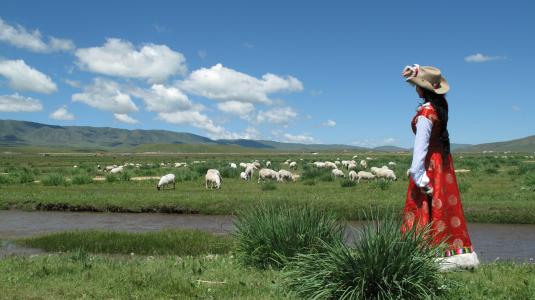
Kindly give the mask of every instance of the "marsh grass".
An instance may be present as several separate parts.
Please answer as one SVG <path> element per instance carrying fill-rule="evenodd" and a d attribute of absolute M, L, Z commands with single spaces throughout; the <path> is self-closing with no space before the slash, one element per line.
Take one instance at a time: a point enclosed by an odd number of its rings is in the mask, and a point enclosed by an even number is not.
<path fill-rule="evenodd" d="M 73 184 L 79 185 L 84 184 L 91 184 L 93 181 L 92 177 L 88 175 L 82 174 L 74 176 L 73 175 L 71 182 Z"/>
<path fill-rule="evenodd" d="M 356 182 L 349 179 L 345 179 L 341 181 L 340 182 L 340 186 L 343 187 L 352 187 L 356 186 L 357 183 Z"/>
<path fill-rule="evenodd" d="M 380 221 L 376 218 L 362 227 L 353 245 L 347 245 L 340 241 L 333 243 L 323 243 L 323 251 L 297 254 L 287 265 L 283 270 L 285 285 L 299 296 L 308 299 L 423 299 L 432 298 L 441 293 L 441 287 L 445 282 L 445 278 L 440 274 L 435 258 L 439 247 L 432 246 L 429 236 L 429 227 L 417 232 L 413 229 L 402 234 L 400 230 L 401 223 L 392 214 Z"/>
<path fill-rule="evenodd" d="M 90 253 L 123 254 L 129 254 L 133 253 L 141 255 L 192 255 L 221 254 L 229 252 L 233 246 L 232 241 L 229 237 L 223 236 L 217 236 L 209 233 L 196 230 L 166 230 L 155 232 L 137 233 L 102 231 L 76 231 L 57 233 L 47 235 L 16 240 L 15 243 L 34 248 L 39 248 L 47 251 L 54 252 L 84 251 Z"/>
<path fill-rule="evenodd" d="M 129 181 L 131 180 L 131 176 L 130 172 L 125 171 L 121 173 L 120 173 L 119 177 L 121 181 Z"/>
<path fill-rule="evenodd" d="M 290 206 L 273 202 L 271 203 L 263 203 L 254 208 L 240 212 L 235 222 L 236 231 L 234 235 L 236 239 L 238 257 L 246 265 L 262 268 L 272 267 L 279 268 L 283 266 L 288 259 L 300 253 L 314 252 L 322 248 L 322 244 L 328 244 L 343 240 L 344 226 L 334 214 L 307 206 L 301 207 Z"/>
<path fill-rule="evenodd" d="M 119 181 L 119 178 L 114 174 L 107 174 L 105 178 L 106 182 L 111 183 Z"/>
<path fill-rule="evenodd" d="M 69 184 L 68 183 L 65 177 L 61 174 L 57 173 L 53 173 L 45 176 L 41 179 L 42 184 L 45 186 L 59 186 L 61 185 L 66 186 Z"/>

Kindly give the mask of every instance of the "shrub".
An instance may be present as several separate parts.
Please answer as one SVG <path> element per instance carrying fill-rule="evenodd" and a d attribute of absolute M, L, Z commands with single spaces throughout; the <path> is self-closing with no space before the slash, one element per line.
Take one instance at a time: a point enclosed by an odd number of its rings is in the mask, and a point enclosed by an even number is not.
<path fill-rule="evenodd" d="M 43 185 L 48 186 L 52 186 L 67 185 L 68 183 L 64 176 L 60 174 L 56 173 L 54 173 L 43 177 L 41 181 Z"/>
<path fill-rule="evenodd" d="M 220 173 L 223 178 L 239 178 L 240 172 L 240 171 L 241 170 L 228 167 L 226 167 L 222 169 Z"/>
<path fill-rule="evenodd" d="M 310 180 L 304 180 L 303 183 L 305 185 L 312 186 L 316 185 L 316 181 L 312 179 L 308 179 Z"/>
<path fill-rule="evenodd" d="M 342 181 L 341 180 L 340 185 L 342 187 L 352 187 L 356 185 L 356 182 L 348 179 L 346 179 Z"/>
<path fill-rule="evenodd" d="M 350 247 L 341 241 L 334 243 L 323 243 L 324 251 L 298 254 L 283 270 L 283 280 L 286 286 L 305 299 L 431 299 L 441 292 L 440 288 L 444 282 L 444 278 L 439 272 L 438 264 L 435 260 L 436 254 L 441 249 L 432 245 L 428 228 L 417 232 L 413 229 L 402 235 L 400 229 L 401 223 L 390 216 L 382 221 L 375 220 L 364 226 L 356 236 L 360 237 Z"/>
<path fill-rule="evenodd" d="M 113 174 L 107 174 L 106 177 L 106 182 L 112 183 L 117 181 L 119 180 L 118 177 Z"/>
<path fill-rule="evenodd" d="M 272 191 L 277 189 L 277 188 L 276 184 L 275 184 L 271 182 L 266 182 L 268 183 L 261 184 L 261 190 L 264 191 Z"/>
<path fill-rule="evenodd" d="M 129 172 L 123 171 L 125 172 L 120 173 L 119 177 L 121 181 L 129 181 L 131 180 L 131 176 Z"/>
<path fill-rule="evenodd" d="M 308 206 L 302 207 L 291 207 L 287 205 L 272 203 L 264 203 L 252 209 L 239 213 L 235 222 L 236 229 L 235 236 L 237 243 L 237 256 L 244 264 L 261 268 L 273 267 L 278 268 L 282 267 L 287 260 L 299 253 L 307 253 L 321 248 L 322 243 L 330 244 L 342 240 L 344 230 L 344 226 L 333 214 L 318 210 Z"/>
<path fill-rule="evenodd" d="M 324 169 L 320 169 L 315 167 L 313 167 L 306 165 L 303 170 L 301 177 L 304 180 L 309 179 L 313 179 L 320 178 L 321 176 L 326 174 L 330 176 L 330 171 Z"/>
<path fill-rule="evenodd" d="M 89 184 L 93 182 L 92 177 L 88 175 L 77 175 L 73 177 L 71 182 L 74 184 L 78 185 L 85 184 Z"/>
<path fill-rule="evenodd" d="M 35 180 L 35 178 L 33 174 L 29 172 L 20 172 L 18 176 L 18 182 L 22 184 L 25 183 L 33 183 Z"/>
<path fill-rule="evenodd" d="M 11 183 L 11 181 L 10 177 L 4 175 L 0 175 L 0 184 L 7 184 Z"/>

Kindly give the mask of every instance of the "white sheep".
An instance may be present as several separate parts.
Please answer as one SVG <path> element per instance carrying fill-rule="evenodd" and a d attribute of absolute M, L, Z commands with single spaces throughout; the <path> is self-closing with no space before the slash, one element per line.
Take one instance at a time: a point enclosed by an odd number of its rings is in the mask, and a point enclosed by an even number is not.
<path fill-rule="evenodd" d="M 219 189 L 221 188 L 221 178 L 218 174 L 211 172 L 212 173 L 207 173 L 205 176 L 205 186 L 207 190 L 210 183 L 210 189 L 214 188 Z"/>
<path fill-rule="evenodd" d="M 348 165 L 347 169 L 350 170 L 356 170 L 357 168 L 357 164 L 350 162 Z"/>
<path fill-rule="evenodd" d="M 295 161 L 291 161 L 293 162 L 290 162 L 289 167 L 291 169 L 297 169 L 297 163 Z"/>
<path fill-rule="evenodd" d="M 112 174 L 116 174 L 124 172 L 123 171 L 124 166 L 123 168 L 123 166 L 119 166 L 119 167 L 114 168 L 110 170 L 111 175 Z"/>
<path fill-rule="evenodd" d="M 368 168 L 367 167 L 367 161 L 365 160 L 361 160 L 360 162 L 360 166 L 364 169 Z"/>
<path fill-rule="evenodd" d="M 295 182 L 300 179 L 301 176 L 297 174 L 293 175 L 295 174 L 292 174 L 292 181 Z"/>
<path fill-rule="evenodd" d="M 264 168 L 260 170 L 259 173 L 258 184 L 261 181 L 265 182 L 267 180 L 265 179 L 270 179 L 274 180 L 279 181 L 279 173 L 271 169 Z"/>
<path fill-rule="evenodd" d="M 357 159 L 358 157 L 358 155 L 355 155 L 351 158 L 353 159 Z"/>
<path fill-rule="evenodd" d="M 248 180 L 247 176 L 245 172 L 241 172 L 240 175 L 240 179 L 247 180 Z"/>
<path fill-rule="evenodd" d="M 360 183 L 360 180 L 371 180 L 375 178 L 375 174 L 374 176 L 372 173 L 364 171 L 359 171 L 357 174 L 357 182 Z"/>
<path fill-rule="evenodd" d="M 161 177 L 156 187 L 157 189 L 158 190 L 166 188 L 164 187 L 172 183 L 173 185 L 173 189 L 175 189 L 175 175 L 173 174 L 168 174 Z"/>
<path fill-rule="evenodd" d="M 252 179 L 253 175 L 254 175 L 254 171 L 255 167 L 251 165 L 251 166 L 246 167 L 245 172 L 246 176 L 249 180 Z"/>
<path fill-rule="evenodd" d="M 395 174 L 394 171 L 393 171 L 389 169 L 380 168 L 376 170 L 375 176 L 378 178 L 384 178 L 382 179 L 396 181 L 397 179 Z"/>
<path fill-rule="evenodd" d="M 327 168 L 336 169 L 338 168 L 336 164 L 332 162 L 328 161 L 327 161 L 325 162 L 324 163 L 324 167 Z"/>
<path fill-rule="evenodd" d="M 345 177 L 345 174 L 343 173 L 344 172 L 338 169 L 334 169 L 332 170 L 332 174 L 335 178 L 338 177 Z"/>
<path fill-rule="evenodd" d="M 349 179 L 352 181 L 356 181 L 358 179 L 357 174 L 354 170 L 351 170 L 348 175 Z"/>
<path fill-rule="evenodd" d="M 239 165 L 240 167 L 245 169 L 247 166 L 247 164 L 243 162 L 240 162 Z"/>
<path fill-rule="evenodd" d="M 253 165 L 256 166 L 254 167 L 258 169 L 261 168 L 261 164 L 257 161 L 256 161 L 254 163 L 253 161 Z"/>
<path fill-rule="evenodd" d="M 268 160 L 266 163 L 266 167 L 269 168 L 270 168 L 272 164 L 271 161 Z"/>
<path fill-rule="evenodd" d="M 389 167 L 395 168 L 397 164 L 395 163 L 397 162 L 390 161 L 388 164 Z"/>
<path fill-rule="evenodd" d="M 238 166 L 234 163 L 230 163 L 230 168 L 236 169 L 237 167 Z"/>
<path fill-rule="evenodd" d="M 279 182 L 283 182 L 284 180 L 293 181 L 294 181 L 292 173 L 286 170 L 282 169 L 278 171 L 279 178 L 278 180 Z"/>
<path fill-rule="evenodd" d="M 319 162 L 317 161 L 313 163 L 314 166 L 318 168 L 323 168 L 325 167 L 325 163 L 323 162 Z"/>
<path fill-rule="evenodd" d="M 117 168 L 117 165 L 109 165 L 105 167 L 105 171 L 108 172 L 115 168 Z"/>

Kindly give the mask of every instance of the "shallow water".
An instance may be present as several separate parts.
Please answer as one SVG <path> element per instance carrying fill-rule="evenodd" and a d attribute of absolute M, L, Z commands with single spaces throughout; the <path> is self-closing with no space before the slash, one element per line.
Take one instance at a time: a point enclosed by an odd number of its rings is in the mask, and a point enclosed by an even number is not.
<path fill-rule="evenodd" d="M 9 239 L 70 230 L 81 230 L 94 229 L 137 232 L 154 231 L 165 229 L 197 229 L 218 234 L 230 234 L 234 229 L 232 216 L 160 214 L 154 213 L 125 213 L 51 212 L 42 211 L 28 212 L 12 210 L 10 211 L 0 211 L 0 239 Z M 481 260 L 485 261 L 502 260 L 531 261 L 535 258 L 535 225 L 469 223 L 468 228 L 476 251 Z M 6 253 L 13 254 L 26 251 L 32 255 L 34 250 L 25 250 L 4 242 L 0 248 L 0 257 Z M 363 223 L 351 222 L 354 228 Z"/>

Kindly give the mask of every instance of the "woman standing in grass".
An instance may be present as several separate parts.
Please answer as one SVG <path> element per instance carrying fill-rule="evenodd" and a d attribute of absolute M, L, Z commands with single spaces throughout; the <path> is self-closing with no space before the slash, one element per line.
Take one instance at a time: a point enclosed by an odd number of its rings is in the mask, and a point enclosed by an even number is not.
<path fill-rule="evenodd" d="M 431 223 L 431 231 L 435 244 L 445 240 L 448 247 L 444 254 L 442 268 L 459 267 L 475 267 L 478 263 L 477 255 L 474 251 L 467 229 L 451 154 L 449 136 L 447 128 L 448 118 L 448 104 L 444 95 L 450 90 L 447 82 L 442 76 L 440 70 L 434 67 L 414 65 L 405 68 L 402 74 L 409 83 L 416 86 L 416 91 L 424 103 L 418 107 L 417 112 L 411 123 L 415 138 L 413 158 L 410 170 L 410 180 L 404 212 L 403 230 L 410 228 L 415 224 L 420 228 Z"/>

